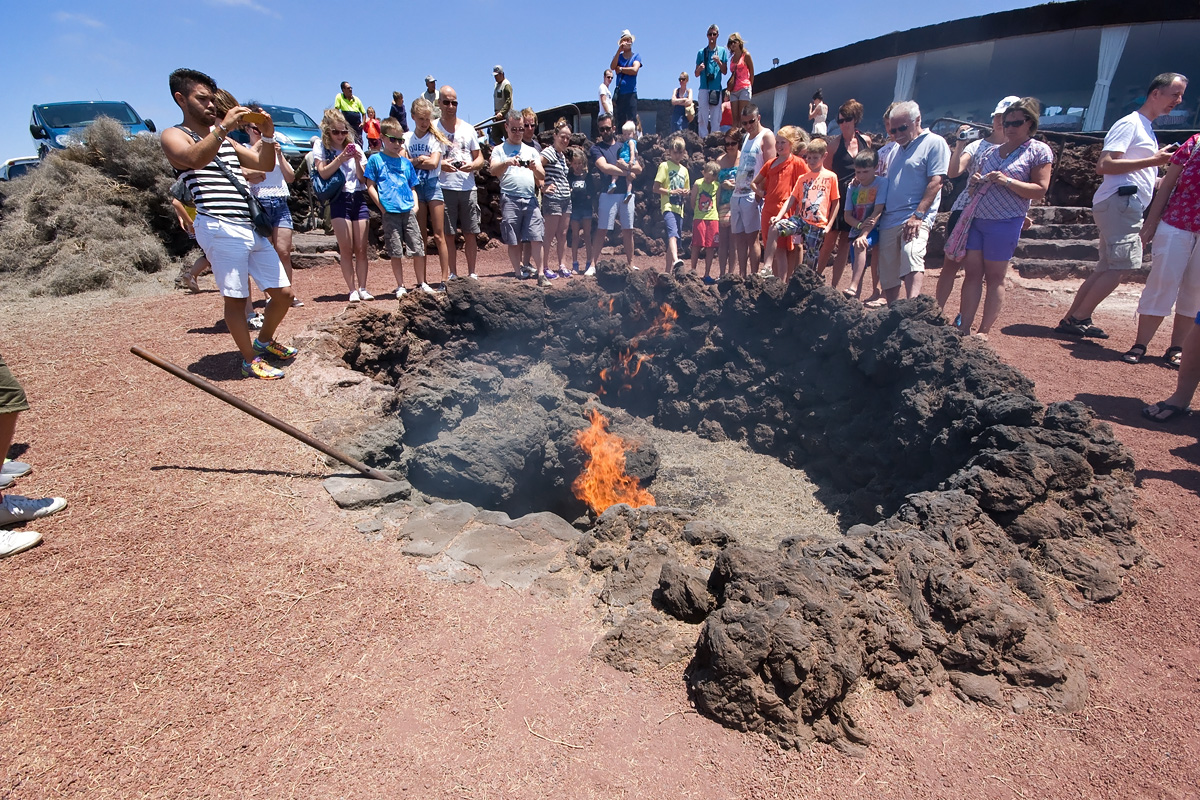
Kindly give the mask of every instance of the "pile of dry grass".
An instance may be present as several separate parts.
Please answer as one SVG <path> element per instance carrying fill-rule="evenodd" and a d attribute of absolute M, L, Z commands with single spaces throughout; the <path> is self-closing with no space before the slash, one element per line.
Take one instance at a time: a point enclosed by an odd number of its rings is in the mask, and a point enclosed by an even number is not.
<path fill-rule="evenodd" d="M 188 247 L 188 238 L 179 230 L 167 191 L 174 177 L 155 136 L 139 136 L 126 141 L 125 130 L 113 120 L 100 119 L 83 133 L 83 145 L 51 153 L 39 168 L 6 186 L 0 204 L 0 289 L 10 296 L 16 291 L 37 295 L 68 295 L 95 289 L 111 289 L 122 292 L 149 275 L 174 266 Z"/>

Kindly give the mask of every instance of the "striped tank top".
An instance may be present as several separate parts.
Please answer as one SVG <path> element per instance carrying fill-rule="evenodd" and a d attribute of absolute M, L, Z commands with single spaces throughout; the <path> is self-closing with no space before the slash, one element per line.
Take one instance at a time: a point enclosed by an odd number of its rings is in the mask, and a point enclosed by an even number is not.
<path fill-rule="evenodd" d="M 251 218 L 247 201 L 216 164 L 215 160 L 204 167 L 194 170 L 176 170 L 177 176 L 182 177 L 193 198 L 198 213 L 225 220 L 241 223 L 250 224 Z M 249 186 L 244 177 L 236 151 L 229 140 L 223 141 L 216 157 L 222 160 L 248 193 Z"/>

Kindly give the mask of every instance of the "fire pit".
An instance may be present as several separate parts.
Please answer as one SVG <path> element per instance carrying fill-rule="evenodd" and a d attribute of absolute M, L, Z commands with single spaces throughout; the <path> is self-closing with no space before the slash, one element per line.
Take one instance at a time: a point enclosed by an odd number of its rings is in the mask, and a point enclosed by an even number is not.
<path fill-rule="evenodd" d="M 566 562 L 610 609 L 611 631 L 595 652 L 626 668 L 648 653 L 668 658 L 692 651 L 687 677 L 697 708 L 728 726 L 761 731 L 792 745 L 815 738 L 848 746 L 865 741 L 843 701 L 854 684 L 865 679 L 911 703 L 947 680 L 962 697 L 1018 710 L 1033 703 L 1072 710 L 1087 698 L 1083 651 L 1058 635 L 1054 598 L 1063 590 L 1100 602 L 1118 596 L 1122 574 L 1144 555 L 1131 533 L 1131 457 L 1080 403 L 1039 404 L 1029 381 L 976 342 L 960 340 L 926 297 L 874 314 L 805 276 L 789 283 L 728 278 L 711 288 L 693 278 L 629 272 L 605 261 L 596 281 L 574 281 L 547 292 L 516 282 L 457 282 L 446 296 L 408 298 L 397 312 L 365 311 L 330 329 L 350 366 L 396 388 L 389 405 L 388 436 L 360 452 L 374 466 L 402 471 L 427 496 L 518 514 L 550 511 L 575 522 L 580 537 L 568 547 Z M 805 504 L 787 487 L 755 495 L 764 513 L 740 506 L 736 519 L 720 519 L 721 501 L 696 508 L 661 508 L 648 493 L 658 481 L 673 498 L 703 495 L 671 487 L 670 476 L 695 478 L 704 464 L 684 466 L 675 454 L 708 446 L 746 449 L 812 481 Z"/>

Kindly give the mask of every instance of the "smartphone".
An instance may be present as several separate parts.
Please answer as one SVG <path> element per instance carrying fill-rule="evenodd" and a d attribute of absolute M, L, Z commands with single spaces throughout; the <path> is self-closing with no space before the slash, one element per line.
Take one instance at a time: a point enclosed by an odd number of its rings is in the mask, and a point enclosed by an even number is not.
<path fill-rule="evenodd" d="M 268 118 L 266 114 L 258 112 L 249 112 L 241 117 L 242 124 L 262 124 L 268 121 Z"/>

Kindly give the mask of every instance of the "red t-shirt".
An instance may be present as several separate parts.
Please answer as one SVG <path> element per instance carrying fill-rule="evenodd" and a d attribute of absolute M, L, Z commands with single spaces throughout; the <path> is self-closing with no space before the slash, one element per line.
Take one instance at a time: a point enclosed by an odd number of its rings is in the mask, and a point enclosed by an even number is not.
<path fill-rule="evenodd" d="M 1176 150 L 1171 159 L 1170 165 L 1182 165 L 1182 169 L 1162 215 L 1161 220 L 1176 228 L 1194 233 L 1200 232 L 1200 153 L 1196 152 L 1200 133 L 1191 137 Z"/>
<path fill-rule="evenodd" d="M 791 195 L 796 201 L 796 214 L 809 224 L 818 227 L 828 226 L 832 205 L 840 199 L 837 175 L 833 172 L 822 167 L 818 172 L 809 172 L 798 180 Z"/>

